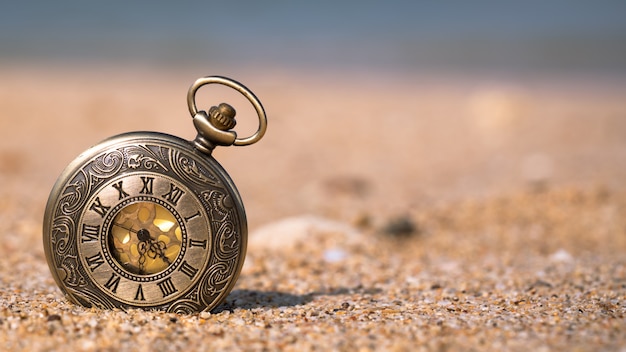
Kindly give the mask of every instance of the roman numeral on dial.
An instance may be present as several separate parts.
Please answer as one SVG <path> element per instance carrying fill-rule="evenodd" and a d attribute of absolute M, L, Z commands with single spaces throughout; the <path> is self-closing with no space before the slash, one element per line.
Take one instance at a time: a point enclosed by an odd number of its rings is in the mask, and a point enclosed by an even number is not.
<path fill-rule="evenodd" d="M 146 177 L 142 176 L 140 177 L 141 179 L 143 184 L 142 188 L 140 192 L 142 194 L 152 195 L 153 193 L 153 185 L 154 177 Z"/>
<path fill-rule="evenodd" d="M 191 220 L 195 218 L 200 217 L 201 215 L 200 211 L 198 211 L 194 214 L 184 218 L 185 222 L 187 223 Z"/>
<path fill-rule="evenodd" d="M 164 198 L 175 206 L 176 206 L 181 197 L 186 193 L 181 189 L 172 183 L 170 183 L 170 188 L 169 192 L 166 193 L 161 196 Z"/>
<path fill-rule="evenodd" d="M 160 289 L 163 295 L 163 297 L 166 297 L 178 291 L 171 280 L 171 277 L 169 277 L 157 283 L 157 285 Z"/>
<path fill-rule="evenodd" d="M 112 185 L 112 187 L 116 189 L 118 191 L 119 195 L 119 200 L 121 200 L 125 198 L 130 196 L 128 193 L 123 190 L 123 181 L 119 181 L 118 183 Z"/>
<path fill-rule="evenodd" d="M 139 284 L 134 299 L 135 300 L 145 301 L 144 293 L 143 292 L 142 286 L 143 285 Z"/>
<path fill-rule="evenodd" d="M 121 278 L 117 275 L 114 273 L 113 273 L 104 286 L 108 289 L 113 293 L 117 293 L 116 292 L 117 289 Z"/>
<path fill-rule="evenodd" d="M 102 253 L 100 252 L 95 255 L 90 257 L 85 257 L 85 259 L 89 268 L 92 272 L 104 263 L 104 259 Z"/>
<path fill-rule="evenodd" d="M 88 242 L 95 241 L 99 240 L 100 226 L 98 225 L 95 226 L 91 225 L 83 224 L 82 228 L 81 237 L 81 242 L 83 243 Z"/>
<path fill-rule="evenodd" d="M 189 280 L 193 279 L 193 278 L 199 270 L 199 269 L 196 268 L 190 265 L 187 261 L 183 261 L 182 265 L 181 266 L 178 270 L 186 275 L 191 279 Z"/>
<path fill-rule="evenodd" d="M 98 196 L 90 207 L 89 209 L 94 211 L 99 214 L 102 218 L 104 218 L 106 214 L 110 209 L 112 207 L 108 206 L 104 206 L 101 202 L 100 198 Z"/>
<path fill-rule="evenodd" d="M 204 249 L 208 248 L 207 247 L 207 240 L 201 240 L 203 241 L 191 239 L 189 241 L 189 247 L 200 247 Z"/>

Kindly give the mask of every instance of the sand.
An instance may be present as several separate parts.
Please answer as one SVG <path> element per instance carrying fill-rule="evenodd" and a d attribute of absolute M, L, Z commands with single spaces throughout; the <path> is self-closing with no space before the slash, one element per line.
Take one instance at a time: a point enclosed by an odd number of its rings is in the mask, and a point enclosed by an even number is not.
<path fill-rule="evenodd" d="M 68 350 L 298 350 L 515 350 L 625 350 L 626 322 L 626 86 L 621 82 L 582 78 L 446 76 L 416 73 L 398 76 L 356 72 L 233 69 L 222 72 L 145 68 L 12 66 L 0 68 L 0 257 L 0 349 L 17 351 Z M 237 79 L 253 90 L 265 105 L 270 123 L 266 137 L 253 147 L 216 149 L 215 156 L 229 172 L 244 199 L 250 227 L 248 255 L 238 283 L 223 305 L 212 312 L 184 315 L 140 311 L 101 311 L 68 304 L 49 273 L 41 243 L 43 210 L 52 184 L 65 166 L 84 149 L 111 135 L 134 130 L 155 130 L 191 139 L 195 136 L 185 101 L 186 90 L 199 75 L 220 74 Z M 255 130 L 254 110 L 238 95 L 212 89 L 202 93 L 200 106 L 227 101 L 236 107 L 241 135 Z"/>

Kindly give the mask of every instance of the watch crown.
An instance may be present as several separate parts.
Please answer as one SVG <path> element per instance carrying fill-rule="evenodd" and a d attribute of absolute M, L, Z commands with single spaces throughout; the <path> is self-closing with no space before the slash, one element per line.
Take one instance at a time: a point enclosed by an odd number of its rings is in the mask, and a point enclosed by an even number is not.
<path fill-rule="evenodd" d="M 220 130 L 225 131 L 233 128 L 236 124 L 235 116 L 236 112 L 234 108 L 228 104 L 222 103 L 217 106 L 212 106 L 209 111 L 209 121 L 212 125 Z"/>

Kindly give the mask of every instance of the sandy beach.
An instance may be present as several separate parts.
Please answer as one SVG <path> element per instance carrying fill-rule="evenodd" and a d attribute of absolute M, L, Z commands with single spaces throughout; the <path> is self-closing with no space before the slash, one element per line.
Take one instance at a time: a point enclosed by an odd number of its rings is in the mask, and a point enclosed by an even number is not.
<path fill-rule="evenodd" d="M 285 69 L 169 70 L 129 67 L 51 67 L 22 65 L 0 67 L 0 267 L 0 349 L 15 351 L 79 350 L 84 351 L 342 350 L 353 351 L 485 350 L 495 351 L 560 350 L 623 351 L 626 347 L 626 87 L 623 81 L 582 77 L 491 77 L 424 74 L 397 75 L 372 72 L 301 71 Z M 42 217 L 50 189 L 65 166 L 85 149 L 110 136 L 129 131 L 160 131 L 193 140 L 195 133 L 186 104 L 187 89 L 196 78 L 211 74 L 230 76 L 252 89 L 265 106 L 269 120 L 267 134 L 257 145 L 216 149 L 214 156 L 229 172 L 244 200 L 249 226 L 249 249 L 239 281 L 223 305 L 213 311 L 188 316 L 142 311 L 103 311 L 75 306 L 66 300 L 50 275 L 42 245 Z M 254 110 L 242 97 L 223 88 L 207 88 L 198 99 L 204 110 L 225 100 L 237 109 L 238 131 L 245 136 L 256 129 Z"/>

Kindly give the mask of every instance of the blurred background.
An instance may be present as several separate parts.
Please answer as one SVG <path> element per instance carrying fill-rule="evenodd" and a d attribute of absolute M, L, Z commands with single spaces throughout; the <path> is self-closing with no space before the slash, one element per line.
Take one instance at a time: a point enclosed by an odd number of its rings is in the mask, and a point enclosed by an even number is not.
<path fill-rule="evenodd" d="M 621 1 L 530 1 L 507 3 L 492 1 L 465 2 L 381 1 L 340 2 L 323 0 L 313 2 L 275 1 L 182 1 L 175 3 L 163 1 L 112 1 L 93 3 L 63 0 L 55 2 L 43 1 L 4 3 L 0 16 L 0 57 L 3 62 L 24 61 L 37 63 L 132 62 L 142 65 L 191 65 L 221 64 L 254 66 L 259 69 L 268 66 L 303 68 L 307 67 L 362 70 L 383 69 L 402 73 L 408 70 L 503 71 L 522 73 L 569 73 L 586 71 L 623 74 L 626 66 L 626 4 Z"/>
<path fill-rule="evenodd" d="M 198 77 L 210 74 L 227 75 L 244 83 L 262 99 L 270 120 L 268 134 L 257 146 L 216 151 L 216 157 L 228 169 L 247 203 L 252 226 L 285 216 L 312 213 L 353 221 L 368 214 L 398 214 L 438 200 L 565 184 L 621 187 L 626 176 L 626 1 L 425 2 L 419 1 L 299 1 L 121 1 L 91 2 L 87 1 L 14 1 L 0 6 L 0 168 L 4 194 L 13 199 L 24 193 L 40 205 L 59 173 L 79 152 L 111 135 L 133 130 L 154 130 L 194 138 L 185 102 L 186 89 Z M 238 108 L 241 134 L 254 132 L 256 118 L 247 103 L 235 94 L 210 88 L 199 97 L 204 107 L 226 100 Z"/>

